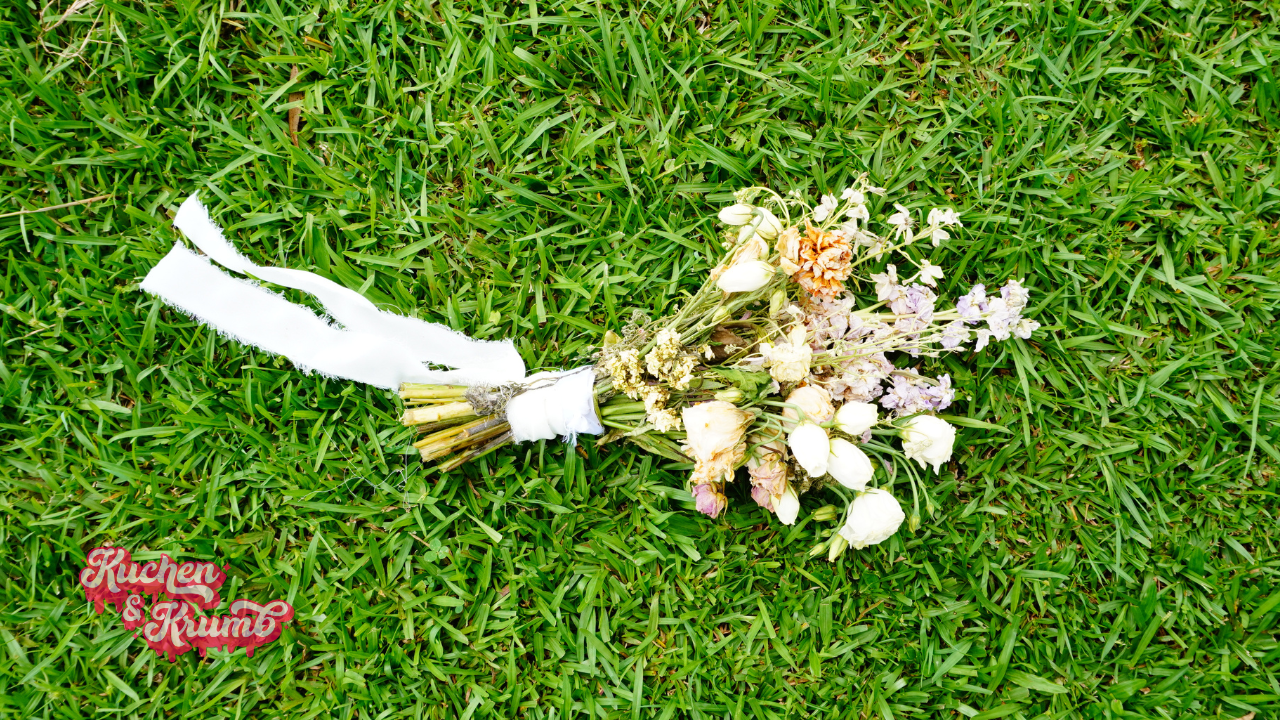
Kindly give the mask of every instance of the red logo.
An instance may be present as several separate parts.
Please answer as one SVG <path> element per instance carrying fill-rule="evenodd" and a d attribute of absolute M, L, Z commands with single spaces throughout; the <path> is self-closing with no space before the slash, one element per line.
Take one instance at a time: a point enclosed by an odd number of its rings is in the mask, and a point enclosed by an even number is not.
<path fill-rule="evenodd" d="M 128 549 L 101 546 L 89 552 L 86 567 L 80 571 L 79 579 L 88 600 L 94 603 L 96 612 L 103 613 L 106 604 L 114 604 L 127 630 L 139 630 L 148 647 L 176 662 L 177 656 L 196 648 L 203 658 L 210 647 L 244 647 L 251 658 L 255 648 L 279 638 L 284 624 L 293 619 L 294 611 L 290 604 L 277 600 L 262 604 L 243 599 L 231 602 L 229 615 L 212 616 L 195 614 L 197 609 L 210 610 L 220 606 L 221 598 L 217 591 L 227 579 L 225 568 L 208 562 L 175 562 L 163 553 L 159 561 L 141 565 L 132 561 Z M 148 615 L 144 595 L 151 595 L 154 602 Z"/>

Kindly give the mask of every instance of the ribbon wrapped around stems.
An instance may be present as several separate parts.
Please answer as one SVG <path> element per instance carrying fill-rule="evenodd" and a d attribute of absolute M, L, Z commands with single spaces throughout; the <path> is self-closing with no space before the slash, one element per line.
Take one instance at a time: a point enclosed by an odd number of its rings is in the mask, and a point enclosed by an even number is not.
<path fill-rule="evenodd" d="M 526 379 L 524 363 L 511 341 L 480 341 L 443 325 L 383 311 L 359 293 L 309 271 L 258 266 L 235 250 L 194 193 L 181 206 L 173 222 L 205 256 L 197 255 L 179 242 L 145 277 L 140 288 L 234 340 L 289 359 L 301 370 L 395 390 L 405 383 L 476 386 L 528 384 L 530 389 L 513 397 L 505 409 L 514 441 L 603 433 L 594 405 L 592 368 L 588 367 L 557 373 L 539 373 Z M 248 279 L 236 278 L 212 263 L 263 282 L 307 292 L 318 300 L 334 323 Z"/>

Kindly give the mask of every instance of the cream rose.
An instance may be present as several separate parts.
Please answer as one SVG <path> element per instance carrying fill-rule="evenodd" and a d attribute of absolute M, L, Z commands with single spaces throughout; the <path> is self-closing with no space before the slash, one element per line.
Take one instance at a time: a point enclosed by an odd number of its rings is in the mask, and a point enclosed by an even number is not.
<path fill-rule="evenodd" d="M 789 275 L 793 274 L 800 269 L 799 261 L 800 249 L 800 231 L 794 227 L 789 227 L 780 233 L 776 246 L 780 256 L 780 266 Z"/>
<path fill-rule="evenodd" d="M 719 211 L 718 216 L 721 221 L 727 225 L 734 226 L 739 226 L 747 224 L 752 220 L 754 213 L 753 208 L 749 205 L 739 203 L 734 205 L 723 208 Z"/>
<path fill-rule="evenodd" d="M 754 291 L 766 285 L 775 274 L 775 268 L 766 262 L 758 260 L 736 263 L 720 274 L 716 281 L 716 285 L 721 291 L 733 293 Z"/>
<path fill-rule="evenodd" d="M 830 394 L 823 388 L 813 385 L 797 388 L 786 399 L 786 403 L 797 406 L 805 415 L 805 420 L 820 424 L 830 422 L 835 415 L 835 409 L 832 403 Z M 796 408 L 789 407 L 783 409 L 783 416 L 794 422 L 800 419 Z"/>
<path fill-rule="evenodd" d="M 800 507 L 798 496 L 792 487 L 789 484 L 775 504 L 776 509 L 775 512 L 780 522 L 785 525 L 793 525 L 796 521 Z"/>
<path fill-rule="evenodd" d="M 757 229 L 757 233 L 761 236 L 767 239 L 772 239 L 778 236 L 783 230 L 781 222 L 773 213 L 766 209 L 760 207 L 759 211 L 762 217 Z"/>
<path fill-rule="evenodd" d="M 732 481 L 734 469 L 743 461 L 746 449 L 744 435 L 754 416 L 739 409 L 731 403 L 723 401 L 711 401 L 683 408 L 682 416 L 687 435 L 684 451 L 696 461 L 693 479 L 694 485 L 724 481 Z"/>

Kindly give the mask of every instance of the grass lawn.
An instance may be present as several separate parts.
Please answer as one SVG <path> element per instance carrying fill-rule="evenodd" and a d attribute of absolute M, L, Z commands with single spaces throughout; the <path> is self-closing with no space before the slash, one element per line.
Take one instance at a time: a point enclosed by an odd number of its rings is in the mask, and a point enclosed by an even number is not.
<path fill-rule="evenodd" d="M 1280 162 L 1280 7 L 1273 1 L 980 3 L 709 0 L 634 3 L 373 1 L 11 0 L 0 9 L 0 718 L 973 718 L 1262 718 L 1280 713 L 1280 478 Z M 196 189 L 242 248 L 259 263 L 315 270 L 391 308 L 490 338 L 514 337 L 530 368 L 570 366 L 636 308 L 657 317 L 699 285 L 719 252 L 714 214 L 744 184 L 826 192 L 864 171 L 917 209 L 950 204 L 965 212 L 966 228 L 932 255 L 948 271 L 943 296 L 1024 276 L 1033 293 L 1029 314 L 1046 326 L 1036 337 L 932 362 L 962 389 L 954 411 L 999 427 L 961 430 L 957 454 L 930 491 L 941 507 L 888 542 L 829 562 L 807 556 L 827 524 L 772 525 L 736 483 L 729 512 L 714 522 L 692 511 L 682 468 L 628 446 L 519 445 L 442 477 L 421 469 L 391 393 L 300 373 L 287 362 L 221 338 L 137 290 L 139 281 L 176 240 L 169 216 Z M 292 601 L 298 617 L 278 641 L 259 649 L 159 659 L 109 611 L 94 615 L 76 581 L 87 550 L 108 542 L 150 561 L 161 553 L 231 565 L 222 597 Z"/>

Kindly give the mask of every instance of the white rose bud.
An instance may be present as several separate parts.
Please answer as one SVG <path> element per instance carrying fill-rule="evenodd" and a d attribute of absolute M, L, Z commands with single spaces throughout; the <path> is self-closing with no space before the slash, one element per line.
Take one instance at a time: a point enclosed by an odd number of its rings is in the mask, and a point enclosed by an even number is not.
<path fill-rule="evenodd" d="M 833 562 L 841 556 L 848 547 L 848 543 L 838 532 L 830 541 L 828 556 L 828 561 Z"/>
<path fill-rule="evenodd" d="M 788 484 L 781 496 L 774 502 L 776 517 L 785 525 L 794 525 L 798 516 L 800 505 L 798 497 L 793 488 Z"/>
<path fill-rule="evenodd" d="M 782 309 L 787 303 L 786 291 L 778 288 L 771 296 L 770 300 L 769 317 L 773 318 L 777 317 L 781 313 Z"/>
<path fill-rule="evenodd" d="M 828 473 L 844 486 L 857 491 L 863 491 L 873 475 L 873 470 L 870 459 L 861 449 L 848 441 L 841 438 L 837 438 L 830 441 L 830 456 L 828 466 Z"/>
<path fill-rule="evenodd" d="M 838 532 L 852 548 L 859 549 L 882 542 L 893 535 L 905 519 L 905 515 L 898 501 L 888 491 L 873 489 L 859 495 L 850 505 L 844 526 Z"/>
<path fill-rule="evenodd" d="M 875 404 L 859 402 L 849 402 L 842 405 L 836 412 L 835 419 L 838 429 L 851 436 L 859 436 L 878 422 L 878 410 Z"/>
<path fill-rule="evenodd" d="M 756 290 L 768 283 L 775 273 L 775 268 L 764 261 L 754 260 L 736 264 L 724 271 L 716 281 L 717 287 L 726 292 L 748 292 Z"/>
<path fill-rule="evenodd" d="M 745 397 L 743 392 L 739 389 L 735 387 L 731 387 L 717 392 L 714 395 L 715 400 L 728 402 L 735 404 L 740 401 Z"/>
<path fill-rule="evenodd" d="M 837 511 L 836 507 L 828 504 L 814 511 L 810 516 L 817 522 L 829 522 L 835 519 Z"/>
<path fill-rule="evenodd" d="M 782 232 L 783 227 L 779 219 L 768 210 L 760 207 L 759 211 L 762 215 L 762 219 L 757 227 L 757 233 L 764 238 L 771 240 L 777 237 Z"/>
<path fill-rule="evenodd" d="M 745 225 L 751 221 L 753 217 L 753 209 L 750 205 L 742 204 L 736 204 L 719 210 L 718 216 L 721 221 L 727 225 L 734 226 L 738 226 Z"/>
<path fill-rule="evenodd" d="M 918 461 L 923 469 L 931 464 L 936 472 L 940 472 L 941 465 L 951 459 L 955 437 L 955 428 L 944 420 L 931 415 L 921 415 L 912 418 L 905 423 L 901 434 L 905 454 L 907 458 Z"/>
<path fill-rule="evenodd" d="M 796 460 L 806 471 L 812 477 L 821 477 L 827 473 L 830 455 L 830 442 L 826 430 L 813 423 L 806 422 L 798 425 L 790 434 L 788 444 Z"/>

